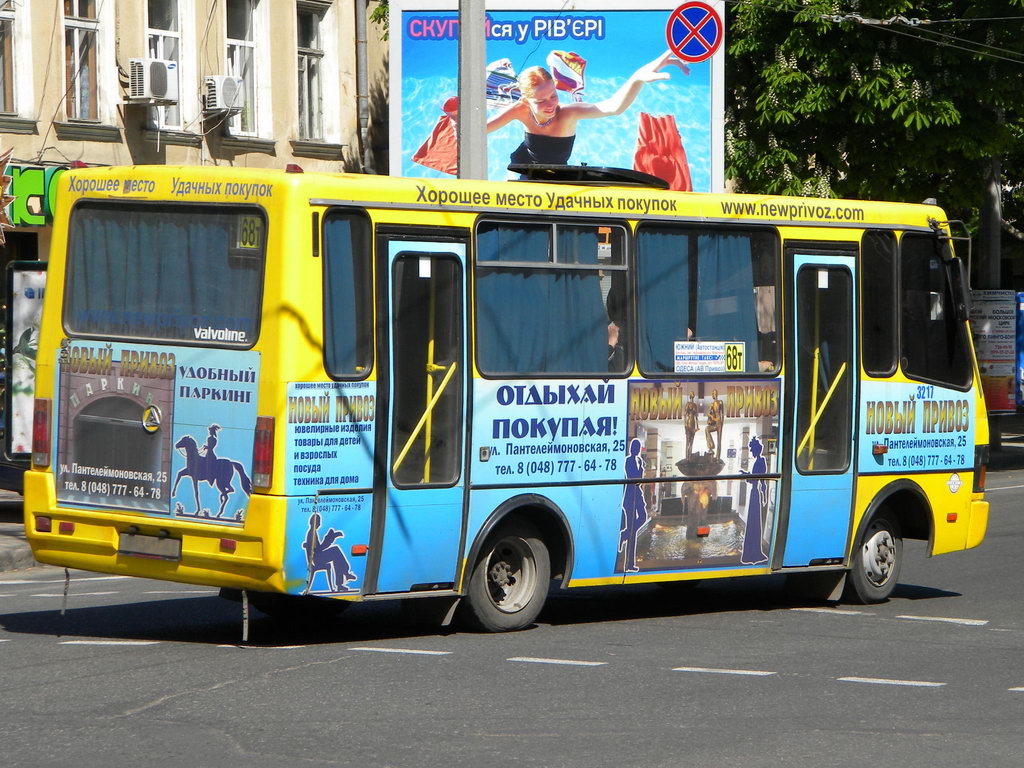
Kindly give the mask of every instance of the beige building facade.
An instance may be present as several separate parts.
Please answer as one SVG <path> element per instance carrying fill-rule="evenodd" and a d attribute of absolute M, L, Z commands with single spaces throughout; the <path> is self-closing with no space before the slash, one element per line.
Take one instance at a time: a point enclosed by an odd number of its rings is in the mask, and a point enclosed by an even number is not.
<path fill-rule="evenodd" d="M 8 231 L 3 261 L 46 259 L 56 179 L 68 166 L 133 164 L 216 165 L 281 168 L 294 163 L 306 170 L 375 172 L 374 144 L 385 141 L 386 46 L 381 29 L 366 20 L 374 5 L 361 0 L 0 0 L 0 147 L 13 150 L 8 172 L 12 176 L 11 193 L 17 197 L 8 210 L 15 229 Z"/>

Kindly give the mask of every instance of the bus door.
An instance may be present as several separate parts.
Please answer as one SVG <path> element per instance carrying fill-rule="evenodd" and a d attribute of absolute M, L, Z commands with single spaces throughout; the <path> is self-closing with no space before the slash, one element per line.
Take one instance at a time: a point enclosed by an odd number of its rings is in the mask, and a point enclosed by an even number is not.
<path fill-rule="evenodd" d="M 382 384 L 387 417 L 378 420 L 379 472 L 385 474 L 385 497 L 375 503 L 384 505 L 382 525 L 376 523 L 380 554 L 375 591 L 379 593 L 416 591 L 449 590 L 454 586 L 462 539 L 464 500 L 464 456 L 466 370 L 465 357 L 465 243 L 386 238 L 387 272 L 386 314 L 379 317 L 378 344 L 386 342 L 388 354 L 380 354 L 378 360 L 388 360 L 386 379 Z"/>
<path fill-rule="evenodd" d="M 856 383 L 859 377 L 856 356 L 854 289 L 855 257 L 814 255 L 798 250 L 791 252 L 793 268 L 792 278 L 793 335 L 787 347 L 787 374 L 790 403 L 790 495 L 782 567 L 837 564 L 844 562 L 852 519 L 854 472 L 854 436 Z"/>

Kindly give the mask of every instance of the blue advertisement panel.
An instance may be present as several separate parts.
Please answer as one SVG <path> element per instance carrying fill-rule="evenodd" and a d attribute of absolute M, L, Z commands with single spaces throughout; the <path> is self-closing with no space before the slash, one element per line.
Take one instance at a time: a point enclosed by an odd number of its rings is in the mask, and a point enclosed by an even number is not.
<path fill-rule="evenodd" d="M 973 435 L 976 416 L 973 394 L 925 384 L 866 381 L 862 385 L 861 410 L 859 419 L 858 466 L 860 473 L 899 473 L 910 471 L 970 470 L 973 465 Z"/>
<path fill-rule="evenodd" d="M 289 383 L 286 428 L 285 492 L 289 495 L 307 495 L 323 489 L 371 489 L 373 482 L 374 420 L 376 412 L 375 382 L 295 382 Z"/>
<path fill-rule="evenodd" d="M 260 356 L 258 352 L 94 342 L 66 342 L 58 354 L 58 413 L 55 421 L 57 498 L 61 503 L 134 510 L 171 517 L 242 525 L 252 489 L 250 481 Z"/>
<path fill-rule="evenodd" d="M 690 55 L 686 47 L 670 48 L 681 20 L 671 18 L 678 1 L 642 0 L 633 3 L 577 2 L 570 4 L 540 0 L 524 3 L 489 1 L 485 24 L 487 131 L 487 175 L 491 181 L 520 178 L 507 170 L 510 164 L 567 164 L 631 168 L 666 179 L 671 189 L 686 191 L 721 191 L 723 184 L 723 4 L 715 0 L 705 8 L 715 34 L 714 50 L 704 49 L 702 55 Z M 458 71 L 458 15 L 455 0 L 391 0 L 390 138 L 392 175 L 440 178 L 457 175 Z"/>
<path fill-rule="evenodd" d="M 1016 403 L 1019 407 L 1024 404 L 1024 292 L 1016 293 L 1015 356 L 1015 373 L 1014 377 L 1015 383 Z"/>
<path fill-rule="evenodd" d="M 289 499 L 288 507 L 284 569 L 285 586 L 289 593 L 325 596 L 361 593 L 365 578 L 372 500 L 371 493 L 333 496 L 303 496 Z"/>
<path fill-rule="evenodd" d="M 507 483 L 529 484 L 609 480 L 621 478 L 626 444 L 626 381 L 577 380 L 551 380 L 529 384 L 497 381 L 477 380 L 474 385 L 473 444 L 475 451 L 472 475 L 475 485 Z"/>
<path fill-rule="evenodd" d="M 624 490 L 616 572 L 625 574 L 662 570 L 768 564 L 776 518 L 779 418 L 781 407 L 781 381 L 741 382 L 734 379 L 693 381 L 633 381 L 629 387 L 629 436 L 624 472 L 627 483 Z"/>

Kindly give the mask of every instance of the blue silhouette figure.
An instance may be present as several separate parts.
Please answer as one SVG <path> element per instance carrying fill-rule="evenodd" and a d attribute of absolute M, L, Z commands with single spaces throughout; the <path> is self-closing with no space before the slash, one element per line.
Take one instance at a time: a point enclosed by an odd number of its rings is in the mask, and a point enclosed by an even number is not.
<path fill-rule="evenodd" d="M 239 462 L 216 456 L 210 443 L 216 444 L 214 427 L 220 428 L 213 424 L 210 428 L 210 437 L 207 442 L 207 455 L 201 455 L 197 442 L 191 435 L 185 435 L 176 442 L 175 448 L 185 456 L 186 466 L 177 473 L 171 492 L 172 499 L 175 494 L 179 481 L 184 477 L 192 477 L 196 510 L 195 515 L 200 515 L 199 483 L 204 482 L 218 489 L 220 496 L 220 505 L 217 518 L 222 517 L 227 501 L 235 490 L 232 484 L 234 473 L 238 474 L 242 489 L 246 495 L 251 495 L 252 485 L 243 465 Z"/>
<path fill-rule="evenodd" d="M 321 521 L 321 515 L 315 512 L 310 516 L 309 529 L 303 548 L 306 552 L 309 563 L 309 583 L 311 584 L 316 573 L 323 571 L 326 575 L 330 589 L 333 593 L 348 591 L 347 584 L 357 578 L 337 541 L 344 537 L 344 532 L 329 527 L 322 539 L 317 536 Z"/>
<path fill-rule="evenodd" d="M 205 444 L 199 449 L 202 456 L 209 462 L 217 459 L 215 449 L 218 442 L 217 434 L 221 427 L 216 423 L 208 426 L 208 436 Z"/>
<path fill-rule="evenodd" d="M 767 511 L 769 502 L 768 485 L 766 480 L 759 478 L 745 481 L 752 485 L 748 506 L 741 559 L 741 563 L 751 565 L 767 563 L 768 555 L 763 551 L 762 538 L 763 515 Z M 749 473 L 741 469 L 741 474 L 764 475 L 768 470 L 767 461 L 763 454 L 763 446 L 756 436 L 752 436 L 748 444 L 755 460 Z"/>
<path fill-rule="evenodd" d="M 640 570 L 636 563 L 636 550 L 638 533 L 647 521 L 646 502 L 640 484 L 627 482 L 623 495 L 619 547 L 619 551 L 624 553 L 623 569 L 627 572 L 636 572 Z M 643 477 L 645 465 L 640 455 L 641 443 L 639 439 L 633 439 L 630 444 L 628 456 L 625 461 L 625 475 L 628 480 L 637 480 Z"/>

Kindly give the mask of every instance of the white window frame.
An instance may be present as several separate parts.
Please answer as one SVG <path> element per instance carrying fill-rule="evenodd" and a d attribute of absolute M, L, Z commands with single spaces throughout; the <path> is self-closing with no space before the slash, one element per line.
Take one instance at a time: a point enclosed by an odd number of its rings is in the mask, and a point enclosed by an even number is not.
<path fill-rule="evenodd" d="M 232 135 L 243 137 L 258 137 L 262 127 L 268 125 L 270 116 L 267 112 L 271 105 L 269 79 L 270 69 L 268 35 L 269 23 L 267 15 L 269 3 L 265 0 L 237 0 L 248 4 L 250 23 L 248 40 L 227 37 L 226 20 L 225 14 L 225 61 L 228 74 L 242 77 L 246 103 L 242 113 L 232 116 L 227 123 L 228 132 Z M 238 56 L 243 49 L 249 51 L 250 60 L 249 71 L 244 73 L 238 70 L 242 65 Z"/>
<path fill-rule="evenodd" d="M 16 115 L 18 111 L 17 64 L 17 53 L 21 47 L 18 38 L 18 16 L 15 12 L 15 4 L 8 2 L 0 2 L 0 24 L 9 25 L 10 59 L 7 63 L 9 71 L 3 73 L 3 63 L 0 61 L 0 78 L 6 76 L 9 82 L 0 86 L 0 92 L 6 90 L 5 85 L 10 87 L 10 103 L 6 105 L 0 104 L 0 114 L 9 115 Z"/>
<path fill-rule="evenodd" d="M 325 17 L 329 9 L 327 4 L 316 2 L 303 2 L 299 0 L 296 6 L 297 97 L 297 113 L 299 125 L 298 133 L 300 140 L 311 141 L 323 141 L 325 137 L 325 125 L 323 103 L 323 85 L 326 57 L 324 47 Z M 316 24 L 315 47 L 303 47 L 299 45 L 298 37 L 299 29 L 298 19 L 300 15 L 314 16 Z M 317 69 L 314 82 L 310 82 L 309 69 L 311 62 Z"/>
<path fill-rule="evenodd" d="M 65 49 L 67 29 L 74 29 L 94 33 L 96 71 L 94 81 L 96 114 L 89 117 L 71 114 L 67 108 L 72 89 L 78 85 L 67 81 L 67 61 L 63 61 L 64 89 L 60 102 L 67 120 L 76 122 L 116 125 L 120 90 L 117 68 L 114 64 L 115 33 L 114 16 L 116 3 L 112 0 L 94 0 L 95 19 L 84 19 L 62 15 L 61 26 L 61 51 Z M 28 8 L 29 4 L 19 5 L 19 12 Z M 26 93 L 22 93 L 22 98 L 29 98 Z"/>
<path fill-rule="evenodd" d="M 180 97 L 183 92 L 181 64 L 183 14 L 182 16 L 181 0 L 167 0 L 174 3 L 174 13 L 177 30 L 168 30 L 150 26 L 149 12 L 151 0 L 146 0 L 146 44 L 148 56 L 152 58 L 174 61 L 177 65 L 176 69 L 179 80 L 179 104 L 152 107 L 149 111 L 149 119 L 152 126 L 157 129 L 182 130 L 182 117 Z M 167 56 L 166 46 L 169 39 L 175 42 L 175 56 Z"/>
<path fill-rule="evenodd" d="M 65 59 L 64 63 L 65 81 L 64 107 L 67 119 L 86 122 L 99 122 L 101 110 L 100 103 L 100 28 L 99 9 L 100 0 L 93 0 L 93 6 L 96 12 L 95 18 L 89 18 L 64 15 L 63 24 L 62 46 L 65 50 Z M 93 63 L 92 70 L 86 86 L 94 94 L 88 103 L 89 110 L 94 110 L 94 115 L 84 111 L 79 96 L 82 84 L 81 79 L 82 72 L 78 63 L 81 59 L 81 52 L 91 37 Z M 69 79 L 68 73 L 71 63 L 67 59 L 67 39 L 70 32 L 74 37 L 73 49 L 74 73 Z M 77 11 L 79 4 L 90 0 L 72 0 Z"/>

